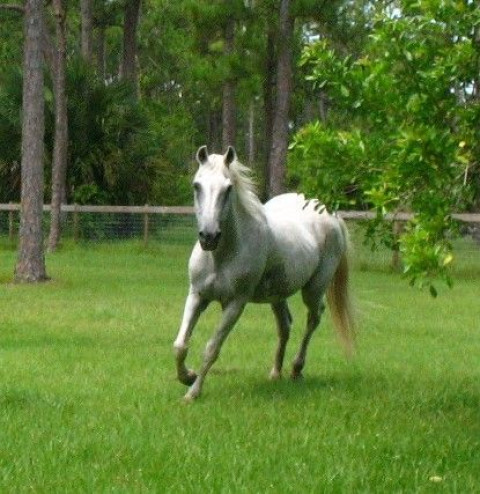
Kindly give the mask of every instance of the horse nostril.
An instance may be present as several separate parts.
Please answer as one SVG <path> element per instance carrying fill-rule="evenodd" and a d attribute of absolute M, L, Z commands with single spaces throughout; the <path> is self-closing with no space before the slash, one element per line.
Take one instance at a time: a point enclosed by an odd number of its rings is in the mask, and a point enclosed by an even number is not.
<path fill-rule="evenodd" d="M 220 231 L 212 232 L 214 233 L 206 232 L 202 230 L 198 232 L 200 242 L 204 250 L 211 250 L 215 249 L 219 241 L 219 240 L 221 233 Z"/>

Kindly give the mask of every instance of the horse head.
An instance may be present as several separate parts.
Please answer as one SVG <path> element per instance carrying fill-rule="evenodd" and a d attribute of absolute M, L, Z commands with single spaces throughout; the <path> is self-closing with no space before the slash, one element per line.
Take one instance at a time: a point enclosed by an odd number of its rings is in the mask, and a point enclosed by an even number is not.
<path fill-rule="evenodd" d="M 230 165 L 237 159 L 235 149 L 230 145 L 224 155 L 213 154 L 209 155 L 206 145 L 198 149 L 196 156 L 199 167 L 193 182 L 195 210 L 197 218 L 199 242 L 203 250 L 212 251 L 216 249 L 219 243 L 223 227 L 230 209 L 233 185 L 229 172 Z"/>

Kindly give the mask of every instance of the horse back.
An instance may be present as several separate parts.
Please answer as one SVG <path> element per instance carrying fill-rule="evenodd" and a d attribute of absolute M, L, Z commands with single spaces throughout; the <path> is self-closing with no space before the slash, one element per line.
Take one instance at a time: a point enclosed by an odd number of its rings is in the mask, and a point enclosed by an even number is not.
<path fill-rule="evenodd" d="M 269 229 L 269 247 L 268 260 L 264 273 L 255 293 L 255 301 L 262 302 L 272 302 L 286 298 L 305 286 L 315 273 L 322 269 L 325 262 L 337 263 L 345 251 L 346 247 L 342 227 L 338 218 L 328 213 L 325 207 L 316 200 L 310 201 L 306 200 L 303 195 L 291 194 L 277 196 L 265 205 L 265 213 Z"/>

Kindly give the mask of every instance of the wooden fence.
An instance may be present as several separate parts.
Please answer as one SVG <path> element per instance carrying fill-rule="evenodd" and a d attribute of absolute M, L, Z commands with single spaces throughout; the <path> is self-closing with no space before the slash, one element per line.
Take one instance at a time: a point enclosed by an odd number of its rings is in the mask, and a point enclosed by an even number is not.
<path fill-rule="evenodd" d="M 145 243 L 149 241 L 150 225 L 150 217 L 153 215 L 171 215 L 190 216 L 194 214 L 194 207 L 186 206 L 111 206 L 75 205 L 61 205 L 61 213 L 70 213 L 73 217 L 73 236 L 75 240 L 79 240 L 79 236 L 80 215 L 85 213 L 102 214 L 128 214 L 141 215 L 143 219 L 143 238 Z M 8 212 L 8 233 L 10 240 L 14 240 L 16 233 L 15 229 L 16 219 L 16 213 L 20 213 L 21 205 L 16 203 L 10 203 L 8 204 L 0 204 L 0 212 L 4 211 Z M 44 213 L 48 213 L 52 210 L 50 205 L 44 205 L 43 208 Z"/>
<path fill-rule="evenodd" d="M 61 210 L 64 213 L 69 213 L 73 215 L 73 235 L 75 239 L 79 239 L 79 221 L 80 215 L 84 213 L 113 214 L 126 214 L 141 215 L 143 219 L 143 238 L 145 243 L 148 242 L 150 234 L 150 218 L 154 215 L 169 215 L 190 216 L 194 214 L 194 209 L 190 206 L 106 206 L 78 205 L 74 204 L 72 205 L 62 205 Z M 21 208 L 20 204 L 14 203 L 0 204 L 0 211 L 8 212 L 8 230 L 10 239 L 13 240 L 16 234 L 15 227 L 17 214 Z M 346 220 L 357 221 L 362 221 L 374 219 L 376 217 L 375 213 L 368 211 L 339 211 L 338 214 Z M 457 220 L 467 223 L 480 225 L 480 213 L 456 213 L 451 216 Z M 387 214 L 386 219 L 393 222 L 394 225 L 408 221 L 414 216 L 410 213 L 399 212 L 394 214 Z M 44 212 L 48 213 L 51 209 L 50 205 L 44 205 Z"/>

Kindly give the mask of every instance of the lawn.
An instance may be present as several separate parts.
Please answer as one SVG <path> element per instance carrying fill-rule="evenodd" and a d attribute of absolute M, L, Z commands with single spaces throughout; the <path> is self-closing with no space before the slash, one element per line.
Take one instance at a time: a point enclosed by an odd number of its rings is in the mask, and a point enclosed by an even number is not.
<path fill-rule="evenodd" d="M 480 316 L 478 267 L 461 266 L 453 290 L 442 289 L 437 299 L 410 287 L 400 276 L 374 264 L 366 250 L 353 271 L 353 285 L 359 322 L 358 353 L 353 362 L 345 362 L 327 316 L 313 339 L 303 381 L 268 381 L 276 340 L 273 319 L 267 306 L 249 306 L 225 345 L 221 356 L 207 379 L 201 398 L 195 404 L 183 404 L 184 387 L 176 381 L 172 344 L 178 328 L 187 286 L 186 265 L 189 248 L 181 244 L 153 244 L 146 248 L 134 242 L 93 245 L 67 246 L 46 260 L 51 282 L 34 286 L 11 285 L 15 255 L 13 249 L 0 249 L 0 492 L 255 493 L 343 492 L 348 493 L 480 492 Z M 219 311 L 214 306 L 201 318 L 192 342 L 189 363 L 196 368 Z M 299 296 L 293 298 L 294 331 L 286 354 L 290 363 L 299 343 L 305 316 Z"/>

